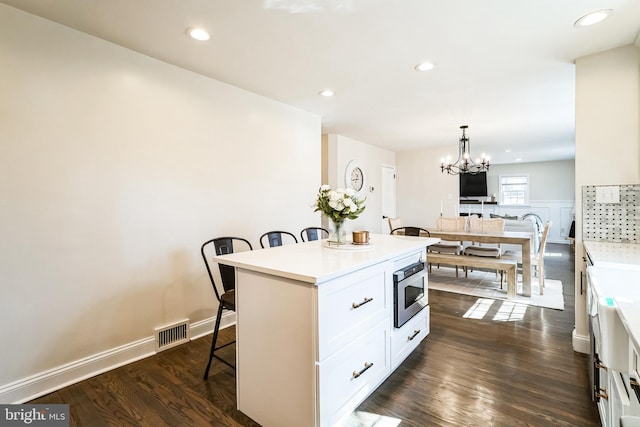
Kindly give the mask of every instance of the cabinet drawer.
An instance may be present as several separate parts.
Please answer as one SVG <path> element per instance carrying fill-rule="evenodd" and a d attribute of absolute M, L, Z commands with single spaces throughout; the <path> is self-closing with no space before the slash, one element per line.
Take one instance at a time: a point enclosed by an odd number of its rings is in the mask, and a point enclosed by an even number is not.
<path fill-rule="evenodd" d="M 333 281 L 319 286 L 318 293 L 318 332 L 319 338 L 318 361 L 322 361 L 336 351 L 344 347 L 359 337 L 373 326 L 384 319 L 388 319 L 391 313 L 386 290 L 388 281 L 390 281 L 389 268 L 377 267 L 362 270 L 345 278 L 340 278 Z"/>
<path fill-rule="evenodd" d="M 331 426 L 342 417 L 352 412 L 377 386 L 390 373 L 390 368 L 387 353 L 388 321 L 383 321 L 346 347 L 332 356 L 323 363 L 318 364 L 317 370 L 319 389 L 318 401 L 322 426 Z"/>
<path fill-rule="evenodd" d="M 423 309 L 399 329 L 393 330 L 391 338 L 391 363 L 393 370 L 409 355 L 430 332 L 430 307 L 428 305 Z"/>

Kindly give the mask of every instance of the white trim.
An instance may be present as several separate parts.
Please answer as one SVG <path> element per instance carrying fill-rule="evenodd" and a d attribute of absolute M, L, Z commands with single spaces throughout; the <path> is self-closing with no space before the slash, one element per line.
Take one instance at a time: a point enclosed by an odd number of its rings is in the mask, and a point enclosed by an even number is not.
<path fill-rule="evenodd" d="M 136 341 L 83 358 L 73 362 L 50 369 L 5 385 L 0 386 L 0 404 L 18 404 L 27 402 L 65 387 L 117 368 L 156 354 L 154 335 Z M 215 316 L 190 325 L 190 335 L 192 340 L 211 334 L 215 323 Z M 221 320 L 221 330 L 235 323 L 235 312 L 225 312 Z M 203 370 L 207 360 L 203 360 L 202 364 Z"/>
<path fill-rule="evenodd" d="M 23 403 L 102 373 L 155 354 L 155 341 L 153 337 L 149 337 L 131 343 L 108 350 L 31 376 L 0 387 L 0 403 Z"/>
<path fill-rule="evenodd" d="M 528 173 L 521 174 L 517 174 L 500 174 L 498 177 L 498 195 L 499 205 L 507 207 L 512 207 L 529 206 L 530 200 L 530 178 Z M 522 178 L 526 178 L 526 184 L 524 192 L 524 199 L 523 203 L 519 204 L 505 204 L 504 199 L 503 178 L 514 178 L 512 177 Z"/>
<path fill-rule="evenodd" d="M 213 333 L 213 329 L 215 325 L 215 316 L 210 318 L 195 322 L 190 325 L 190 339 L 194 340 Z M 224 311 L 222 317 L 220 327 L 220 329 L 224 329 L 230 326 L 235 325 L 236 321 L 236 313 L 232 311 Z"/>
<path fill-rule="evenodd" d="M 577 335 L 575 328 L 572 332 L 572 344 L 574 351 L 581 353 L 590 354 L 590 336 Z"/>

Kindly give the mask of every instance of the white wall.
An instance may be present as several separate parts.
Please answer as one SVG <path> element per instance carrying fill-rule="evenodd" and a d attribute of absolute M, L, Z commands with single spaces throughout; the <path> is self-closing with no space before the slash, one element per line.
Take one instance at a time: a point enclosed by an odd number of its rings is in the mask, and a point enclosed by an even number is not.
<path fill-rule="evenodd" d="M 581 276 L 584 272 L 582 264 L 583 249 L 582 244 L 582 195 L 581 188 L 586 185 L 639 184 L 640 177 L 640 48 L 633 46 L 627 46 L 576 59 L 576 176 L 575 180 L 576 206 L 576 291 L 574 347 L 577 351 L 588 352 L 588 328 L 585 311 L 585 296 L 580 293 L 581 285 Z"/>
<path fill-rule="evenodd" d="M 528 213 L 534 213 L 541 217 L 543 222 L 552 221 L 552 226 L 549 232 L 548 241 L 552 243 L 561 243 L 568 244 L 567 238 L 575 211 L 575 164 L 574 160 L 504 164 L 492 165 L 487 175 L 488 193 L 499 195 L 499 176 L 513 174 L 528 174 L 530 184 L 529 205 L 524 207 L 510 207 L 498 206 L 492 209 L 496 213 L 502 214 L 521 215 Z"/>
<path fill-rule="evenodd" d="M 381 169 L 383 165 L 395 166 L 395 156 L 394 152 L 376 147 L 341 135 L 329 134 L 323 136 L 323 144 L 326 148 L 326 153 L 327 183 L 333 188 L 345 188 L 345 174 L 346 168 L 350 161 L 355 160 L 364 168 L 366 176 L 364 193 L 366 209 L 356 220 L 347 220 L 344 226 L 347 233 L 356 230 L 368 230 L 375 233 L 388 233 L 388 228 L 382 228 Z"/>
<path fill-rule="evenodd" d="M 551 201 L 562 200 L 574 200 L 575 196 L 575 160 L 569 160 L 523 163 L 501 164 L 492 165 L 487 175 L 487 184 L 489 194 L 499 194 L 499 176 L 513 174 L 528 174 L 530 179 L 530 201 L 540 201 L 547 200 Z"/>
<path fill-rule="evenodd" d="M 442 206 L 443 216 L 453 216 L 458 208 L 459 192 L 459 177 L 443 174 L 440 169 L 440 159 L 446 157 L 451 151 L 451 146 L 443 146 L 400 152 L 396 153 L 398 197 L 397 206 L 397 216 L 402 219 L 404 226 L 434 227 Z"/>
<path fill-rule="evenodd" d="M 406 225 L 434 227 L 442 205 L 443 216 L 452 216 L 461 210 L 466 212 L 470 205 L 458 206 L 459 192 L 459 176 L 442 174 L 439 166 L 441 158 L 445 156 L 449 147 L 435 147 L 396 153 L 398 192 L 398 215 Z M 485 206 L 485 215 L 492 213 L 521 215 L 530 212 L 540 215 L 543 221 L 552 220 L 554 224 L 549 240 L 553 242 L 567 243 L 565 238 L 572 218 L 574 199 L 574 163 L 571 159 L 565 161 L 492 165 L 487 175 L 489 194 L 498 193 L 498 178 L 499 174 L 526 173 L 530 175 L 531 184 L 530 205 L 522 208 L 507 208 L 500 206 Z M 472 212 L 479 212 L 480 207 L 476 207 Z"/>
<path fill-rule="evenodd" d="M 270 229 L 284 229 L 299 233 L 301 227 L 320 224 L 319 215 L 309 206 L 320 183 L 321 134 L 319 117 L 158 61 L 76 31 L 0 4 L 0 247 L 1 318 L 0 339 L 0 404 L 25 398 L 35 387 L 18 388 L 45 372 L 153 336 L 153 328 L 188 317 L 193 323 L 213 317 L 217 306 L 200 255 L 200 245 L 209 238 L 222 235 L 246 236 L 257 247 L 259 234 Z"/>

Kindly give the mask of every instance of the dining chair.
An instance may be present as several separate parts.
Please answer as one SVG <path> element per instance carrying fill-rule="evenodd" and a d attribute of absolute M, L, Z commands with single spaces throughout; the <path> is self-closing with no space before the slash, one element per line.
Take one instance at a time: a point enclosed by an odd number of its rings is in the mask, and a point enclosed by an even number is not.
<path fill-rule="evenodd" d="M 538 277 L 540 292 L 541 296 L 543 292 L 545 278 L 544 275 L 544 254 L 549 231 L 552 225 L 552 221 L 547 221 L 544 227 L 540 244 L 538 250 L 531 254 L 531 264 L 534 270 L 534 274 Z M 518 251 L 505 251 L 502 257 L 504 258 L 516 260 L 520 266 L 522 263 L 522 252 Z"/>
<path fill-rule="evenodd" d="M 395 218 L 389 217 L 388 219 L 388 223 L 390 232 L 394 230 L 403 226 L 402 221 L 400 218 Z"/>
<path fill-rule="evenodd" d="M 461 255 L 464 249 L 462 243 L 463 242 L 441 241 L 440 243 L 429 245 L 427 248 L 428 252 Z M 448 231 L 464 231 L 466 226 L 466 218 L 462 217 L 439 217 L 436 222 L 439 230 Z M 455 266 L 456 272 L 456 277 L 458 277 L 458 265 Z M 429 270 L 431 271 L 432 264 L 429 262 Z M 439 269 L 439 264 L 436 265 Z"/>
<path fill-rule="evenodd" d="M 470 231 L 500 232 L 504 231 L 505 221 L 503 218 L 492 218 L 488 219 L 482 218 L 469 218 L 469 227 Z M 501 249 L 499 243 L 486 246 L 472 242 L 472 245 L 466 247 L 464 251 L 465 255 L 469 255 L 493 257 L 499 258 L 501 254 Z"/>
<path fill-rule="evenodd" d="M 286 231 L 270 231 L 265 233 L 260 237 L 259 241 L 262 248 L 271 247 L 275 247 L 282 246 L 285 242 L 294 243 L 298 243 L 298 241 L 294 234 Z M 266 242 L 268 246 L 264 246 Z M 290 242 L 292 238 L 293 242 Z"/>
<path fill-rule="evenodd" d="M 429 231 L 423 228 L 419 227 L 409 226 L 404 226 L 406 227 L 401 227 L 393 229 L 390 233 L 392 235 L 418 236 L 424 235 L 425 233 L 427 237 L 431 237 Z"/>
<path fill-rule="evenodd" d="M 214 357 L 234 369 L 233 365 L 215 354 L 216 351 L 234 343 L 235 341 L 216 347 L 223 310 L 228 310 L 235 311 L 235 271 L 234 267 L 222 264 L 218 264 L 221 284 L 221 289 L 216 283 L 209 261 L 214 255 L 222 255 L 254 249 L 248 240 L 238 237 L 219 237 L 206 241 L 201 248 L 201 254 L 204 262 L 216 297 L 218 301 L 218 307 L 209 358 L 204 375 L 204 379 L 207 380 L 212 360 Z"/>
<path fill-rule="evenodd" d="M 302 242 L 318 240 L 326 238 L 329 236 L 329 231 L 321 227 L 307 227 L 302 230 L 300 234 Z"/>
<path fill-rule="evenodd" d="M 469 227 L 470 231 L 500 232 L 504 231 L 505 220 L 502 218 L 469 218 Z M 501 248 L 499 243 L 486 246 L 473 242 L 463 250 L 464 255 L 478 256 L 483 257 L 501 258 Z M 496 277 L 500 272 L 496 270 Z M 502 276 L 501 278 L 501 287 L 502 285 Z"/>

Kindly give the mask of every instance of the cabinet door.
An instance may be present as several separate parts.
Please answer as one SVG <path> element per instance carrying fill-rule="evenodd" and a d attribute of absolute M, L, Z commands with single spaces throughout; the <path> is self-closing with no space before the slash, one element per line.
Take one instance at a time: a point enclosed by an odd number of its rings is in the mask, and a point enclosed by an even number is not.
<path fill-rule="evenodd" d="M 598 370 L 599 372 L 600 389 L 599 394 L 600 397 L 597 404 L 600 415 L 601 422 L 603 427 L 611 427 L 611 414 L 609 398 L 609 392 L 610 382 L 609 373 L 607 369 L 602 368 Z"/>
<path fill-rule="evenodd" d="M 628 379 L 628 384 L 630 407 L 627 415 L 640 416 L 640 349 L 631 342 L 630 345 L 630 366 Z"/>
<path fill-rule="evenodd" d="M 629 399 L 624 385 L 624 381 L 619 372 L 611 371 L 610 374 L 609 399 L 610 411 L 610 426 L 620 426 L 620 418 L 622 415 L 629 414 Z"/>

